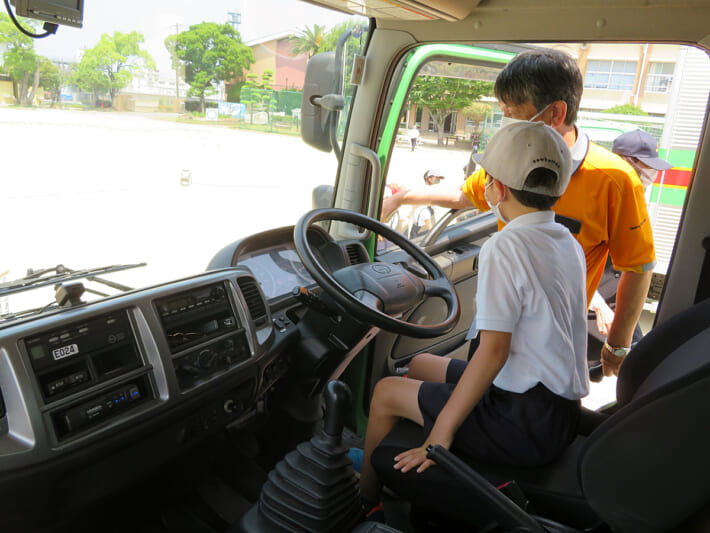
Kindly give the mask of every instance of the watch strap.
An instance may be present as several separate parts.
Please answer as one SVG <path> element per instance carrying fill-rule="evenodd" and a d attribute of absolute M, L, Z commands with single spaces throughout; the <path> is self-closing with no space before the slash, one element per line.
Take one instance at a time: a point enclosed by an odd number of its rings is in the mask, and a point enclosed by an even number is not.
<path fill-rule="evenodd" d="M 632 347 L 618 347 L 612 346 L 605 340 L 604 344 L 604 348 L 613 354 L 619 357 L 625 357 L 630 351 Z"/>

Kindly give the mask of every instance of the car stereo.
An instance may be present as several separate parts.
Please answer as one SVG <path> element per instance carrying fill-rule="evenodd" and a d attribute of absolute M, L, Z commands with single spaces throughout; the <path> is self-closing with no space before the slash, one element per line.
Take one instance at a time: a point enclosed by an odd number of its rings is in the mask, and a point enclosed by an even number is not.
<path fill-rule="evenodd" d="M 80 322 L 76 322 L 64 327 L 27 338 L 23 341 L 42 394 L 47 403 L 88 387 L 111 379 L 133 369 L 141 367 L 143 362 L 137 346 L 127 311 L 125 309 Z"/>
<path fill-rule="evenodd" d="M 155 301 L 155 304 L 163 326 L 165 334 L 171 353 L 176 353 L 238 328 L 239 324 L 231 304 L 224 284 L 220 283 L 195 289 L 175 296 Z"/>
<path fill-rule="evenodd" d="M 198 288 L 156 301 L 155 306 L 161 320 L 169 349 L 174 356 L 174 366 L 181 391 L 189 389 L 198 383 L 246 360 L 251 356 L 244 329 L 241 327 L 229 296 L 228 287 L 223 283 L 217 283 Z"/>

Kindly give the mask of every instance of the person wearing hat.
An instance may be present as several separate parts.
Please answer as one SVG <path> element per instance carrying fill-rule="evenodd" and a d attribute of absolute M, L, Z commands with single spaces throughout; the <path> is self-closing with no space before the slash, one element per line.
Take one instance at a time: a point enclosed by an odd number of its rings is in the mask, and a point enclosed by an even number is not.
<path fill-rule="evenodd" d="M 413 358 L 407 377 L 386 377 L 377 383 L 371 402 L 359 489 L 368 506 L 377 504 L 379 485 L 370 461 L 372 452 L 401 416 L 423 426 L 429 435 L 422 446 L 396 456 L 394 468 L 405 472 L 416 468 L 419 473 L 433 464 L 426 457 L 426 446 L 437 444 L 458 449 L 471 458 L 499 463 L 532 466 L 545 464 L 556 458 L 575 437 L 580 410 L 579 399 L 589 392 L 586 362 L 586 330 L 585 257 L 580 245 L 566 228 L 556 222 L 551 208 L 569 184 L 572 163 L 571 154 L 562 136 L 544 123 L 521 122 L 501 129 L 491 140 L 481 163 L 487 174 L 485 195 L 492 210 L 508 224 L 484 243 L 480 253 L 476 315 L 468 336 L 480 336 L 480 344 L 469 363 L 425 353 Z"/>
<path fill-rule="evenodd" d="M 503 123 L 514 121 L 540 121 L 554 128 L 565 140 L 573 155 L 572 176 L 568 188 L 553 208 L 559 221 L 563 222 L 575 236 L 584 249 L 587 267 L 586 288 L 589 302 L 598 287 L 608 256 L 621 273 L 614 318 L 598 358 L 602 360 L 604 376 L 617 374 L 626 355 L 630 350 L 634 330 L 643 309 L 655 262 L 653 236 L 642 185 L 632 167 L 617 155 L 591 142 L 575 125 L 584 85 L 583 77 L 574 59 L 569 54 L 556 50 L 541 48 L 520 53 L 507 64 L 496 78 L 494 90 L 503 114 Z M 479 169 L 468 177 L 461 188 L 447 188 L 441 185 L 424 189 L 403 190 L 383 203 L 382 211 L 385 215 L 403 204 L 433 204 L 459 209 L 473 206 L 485 211 L 486 173 Z"/>
<path fill-rule="evenodd" d="M 655 139 L 651 134 L 639 129 L 633 131 L 624 133 L 615 139 L 612 147 L 612 151 L 620 156 L 633 167 L 646 190 L 655 180 L 658 172 L 672 168 L 672 165 L 658 157 L 657 144 Z"/>
<path fill-rule="evenodd" d="M 413 207 L 409 217 L 410 222 L 408 236 L 410 238 L 415 238 L 426 233 L 431 230 L 435 222 L 435 215 L 434 208 L 430 205 L 419 205 Z M 444 177 L 443 173 L 437 170 L 427 170 L 423 176 L 425 185 L 428 186 L 439 184 Z"/>

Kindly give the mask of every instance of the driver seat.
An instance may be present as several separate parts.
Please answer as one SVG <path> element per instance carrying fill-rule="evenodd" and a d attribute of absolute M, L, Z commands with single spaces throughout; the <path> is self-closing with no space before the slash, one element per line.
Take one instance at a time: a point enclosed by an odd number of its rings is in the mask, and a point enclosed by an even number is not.
<path fill-rule="evenodd" d="M 651 331 L 630 353 L 621 369 L 617 384 L 617 404 L 608 412 L 583 411 L 581 426 L 586 426 L 566 451 L 554 463 L 533 468 L 486 464 L 458 455 L 496 487 L 514 479 L 539 515 L 587 531 L 605 522 L 613 531 L 636 532 L 659 532 L 681 527 L 688 518 L 701 514 L 710 508 L 710 400 L 710 298 L 676 315 Z M 373 453 L 372 463 L 384 484 L 416 507 L 446 516 L 467 525 L 480 527 L 490 522 L 491 516 L 477 498 L 477 489 L 463 485 L 438 466 L 417 475 L 414 471 L 403 474 L 393 469 L 394 457 L 402 451 L 422 444 L 426 436 L 420 427 L 408 421 L 401 421 Z"/>

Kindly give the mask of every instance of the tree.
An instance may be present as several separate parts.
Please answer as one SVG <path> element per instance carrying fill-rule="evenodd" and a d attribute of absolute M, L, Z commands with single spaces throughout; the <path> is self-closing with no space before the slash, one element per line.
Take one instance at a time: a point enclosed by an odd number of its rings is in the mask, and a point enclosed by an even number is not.
<path fill-rule="evenodd" d="M 242 43 L 239 33 L 229 24 L 220 24 L 208 22 L 204 22 L 199 24 L 190 26 L 189 30 L 178 34 L 175 48 L 177 57 L 185 63 L 185 80 L 190 85 L 189 96 L 198 96 L 200 100 L 200 109 L 204 112 L 205 104 L 205 93 L 215 85 L 221 82 L 244 77 L 244 73 L 255 61 L 252 49 Z"/>
<path fill-rule="evenodd" d="M 39 56 L 35 53 L 33 39 L 21 33 L 6 14 L 0 14 L 0 43 L 4 43 L 7 49 L 3 56 L 3 69 L 12 77 L 14 99 L 21 105 L 31 105 L 34 99 L 35 92 L 39 83 L 40 67 Z M 33 27 L 26 20 L 22 19 L 21 22 Z"/>
<path fill-rule="evenodd" d="M 410 92 L 409 99 L 411 103 L 427 107 L 436 126 L 438 136 L 437 143 L 442 146 L 444 135 L 444 126 L 446 118 L 454 112 L 470 105 L 482 96 L 489 96 L 493 94 L 493 82 L 452 78 L 447 78 L 435 76 L 417 76 Z"/>
<path fill-rule="evenodd" d="M 309 59 L 318 52 L 321 52 L 321 45 L 323 41 L 325 26 L 314 24 L 312 28 L 306 27 L 298 32 L 297 35 L 290 37 L 289 41 L 292 45 L 292 52 L 296 55 L 306 53 Z"/>
<path fill-rule="evenodd" d="M 338 41 L 343 34 L 344 33 L 349 30 L 353 30 L 352 37 L 359 39 L 359 48 L 366 39 L 366 31 L 358 31 L 356 30 L 366 29 L 367 25 L 356 20 L 351 20 L 336 25 L 324 35 L 319 48 L 317 52 L 336 51 Z"/>
<path fill-rule="evenodd" d="M 47 58 L 41 57 L 39 65 L 39 85 L 46 91 L 51 93 L 51 106 L 53 107 L 59 100 L 61 88 L 62 88 L 67 77 L 63 77 L 59 67 Z"/>
<path fill-rule="evenodd" d="M 169 35 L 164 42 L 166 48 L 170 55 L 172 68 L 175 72 L 176 76 L 176 98 L 180 98 L 179 87 L 180 78 L 185 78 L 185 68 L 184 64 L 177 55 L 176 50 L 177 34 L 173 35 Z"/>
<path fill-rule="evenodd" d="M 643 116 L 648 116 L 648 113 L 644 111 L 640 108 L 631 104 L 624 104 L 622 105 L 618 105 L 608 109 L 602 111 L 603 113 L 618 114 L 632 115 Z"/>
<path fill-rule="evenodd" d="M 274 92 L 271 85 L 273 81 L 274 71 L 267 68 L 262 74 L 260 81 L 257 74 L 251 73 L 246 76 L 247 80 L 242 87 L 239 101 L 249 107 L 251 120 L 252 122 L 255 106 L 258 111 L 265 111 L 270 114 L 273 110 L 275 105 Z"/>
<path fill-rule="evenodd" d="M 134 31 L 130 33 L 115 32 L 112 36 L 104 33 L 96 45 L 85 52 L 71 80 L 78 88 L 92 93 L 95 101 L 102 92 L 108 93 L 113 103 L 118 93 L 130 83 L 136 71 L 143 69 L 156 70 L 154 61 L 147 51 L 141 49 L 141 44 L 145 41 L 143 35 Z"/>
<path fill-rule="evenodd" d="M 480 124 L 492 110 L 491 105 L 483 102 L 473 102 L 462 110 L 465 117 L 473 121 L 474 123 L 474 131 L 477 132 Z"/>

